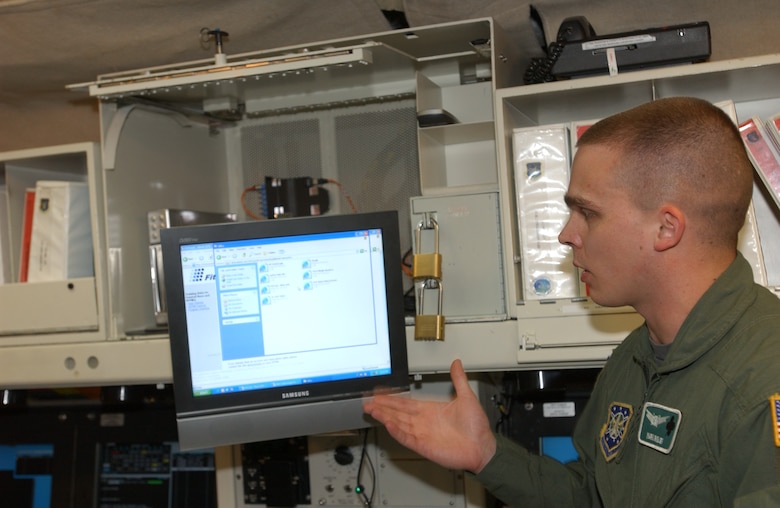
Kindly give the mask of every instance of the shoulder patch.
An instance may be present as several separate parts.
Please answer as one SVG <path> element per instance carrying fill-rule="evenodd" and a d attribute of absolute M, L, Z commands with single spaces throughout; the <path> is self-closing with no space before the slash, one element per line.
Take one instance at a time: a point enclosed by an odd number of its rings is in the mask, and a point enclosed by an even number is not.
<path fill-rule="evenodd" d="M 607 422 L 602 428 L 599 441 L 600 447 L 606 461 L 608 462 L 616 457 L 624 437 L 633 412 L 632 405 L 614 402 L 609 407 Z"/>
<path fill-rule="evenodd" d="M 780 394 L 776 394 L 770 397 L 771 412 L 773 424 L 773 430 L 775 445 L 780 448 Z"/>

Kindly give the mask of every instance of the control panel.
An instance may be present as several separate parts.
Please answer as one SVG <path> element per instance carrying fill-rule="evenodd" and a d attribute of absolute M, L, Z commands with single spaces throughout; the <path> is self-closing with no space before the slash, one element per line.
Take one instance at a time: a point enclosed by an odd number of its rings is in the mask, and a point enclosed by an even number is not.
<path fill-rule="evenodd" d="M 383 428 L 371 428 L 353 431 L 239 445 L 233 448 L 236 507 L 244 508 L 263 506 L 274 507 L 301 506 L 366 507 L 376 505 L 387 507 L 465 507 L 474 503 L 483 507 L 483 489 L 474 483 L 469 490 L 467 480 L 462 471 L 453 471 L 439 466 L 402 447 L 389 436 Z M 469 501 L 469 495 L 480 500 Z"/>

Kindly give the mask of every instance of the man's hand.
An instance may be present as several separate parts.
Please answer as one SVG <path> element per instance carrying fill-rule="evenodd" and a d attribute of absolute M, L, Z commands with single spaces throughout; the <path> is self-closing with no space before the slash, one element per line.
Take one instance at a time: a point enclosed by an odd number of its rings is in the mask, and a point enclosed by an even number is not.
<path fill-rule="evenodd" d="M 417 400 L 380 394 L 364 403 L 364 411 L 385 425 L 388 431 L 398 442 L 428 459 L 450 469 L 462 469 L 478 474 L 495 454 L 496 443 L 487 418 L 478 399 L 468 384 L 468 380 L 460 360 L 456 360 L 451 364 L 450 373 L 457 397 L 447 402 Z"/>

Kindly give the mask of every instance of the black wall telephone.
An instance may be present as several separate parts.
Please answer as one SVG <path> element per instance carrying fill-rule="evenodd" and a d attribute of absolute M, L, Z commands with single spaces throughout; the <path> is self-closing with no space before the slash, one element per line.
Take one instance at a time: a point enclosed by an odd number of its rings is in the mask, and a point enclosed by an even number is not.
<path fill-rule="evenodd" d="M 564 19 L 559 28 L 555 41 L 549 44 L 546 57 L 532 59 L 531 63 L 525 72 L 524 77 L 524 83 L 529 84 L 547 82 L 555 80 L 552 69 L 561 54 L 566 43 L 584 40 L 595 37 L 596 33 L 592 26 L 584 16 L 576 16 Z"/>
<path fill-rule="evenodd" d="M 523 76 L 525 84 L 540 83 L 574 77 L 618 72 L 618 67 L 622 70 L 631 70 L 686 63 L 694 63 L 707 60 L 711 53 L 711 41 L 709 23 L 703 21 L 597 36 L 593 28 L 584 16 L 565 18 L 559 29 L 555 41 L 549 44 L 546 58 L 534 58 Z"/>

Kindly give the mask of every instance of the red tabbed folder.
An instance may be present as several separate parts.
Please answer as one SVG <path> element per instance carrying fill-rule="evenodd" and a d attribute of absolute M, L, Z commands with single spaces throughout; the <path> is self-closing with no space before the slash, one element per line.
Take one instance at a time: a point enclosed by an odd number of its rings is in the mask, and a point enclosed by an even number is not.
<path fill-rule="evenodd" d="M 29 258 L 32 233 L 32 227 L 34 211 L 36 199 L 36 193 L 34 188 L 28 188 L 25 192 L 25 197 L 22 230 L 18 282 L 27 282 L 28 278 Z"/>

